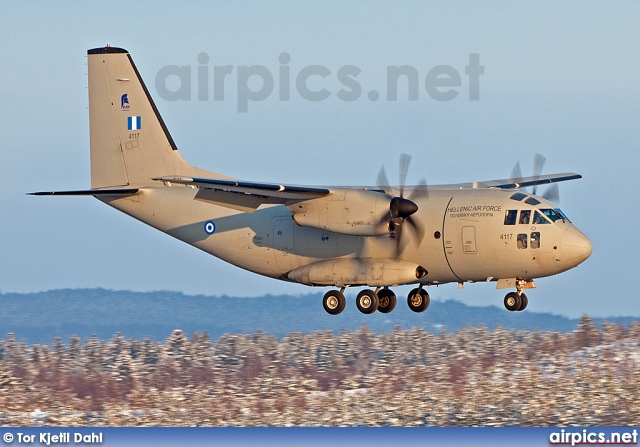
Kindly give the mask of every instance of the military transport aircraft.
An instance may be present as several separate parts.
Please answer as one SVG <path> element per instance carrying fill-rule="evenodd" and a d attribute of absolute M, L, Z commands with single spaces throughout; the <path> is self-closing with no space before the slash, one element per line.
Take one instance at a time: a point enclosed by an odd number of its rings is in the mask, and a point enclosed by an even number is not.
<path fill-rule="evenodd" d="M 537 196 L 535 188 L 539 185 L 581 178 L 578 174 L 539 175 L 544 158 L 538 156 L 533 176 L 523 178 L 516 167 L 510 179 L 427 187 L 425 180 L 412 187 L 404 187 L 410 157 L 400 156 L 400 185 L 391 187 L 383 168 L 374 187 L 316 187 L 243 181 L 194 167 L 184 162 L 127 50 L 108 46 L 88 50 L 91 189 L 85 190 L 31 193 L 35 195 L 89 195 L 149 225 L 239 267 L 269 277 L 310 286 L 332 286 L 323 299 L 323 308 L 330 314 L 339 314 L 345 308 L 345 287 L 366 287 L 357 294 L 356 307 L 365 314 L 393 311 L 397 299 L 389 286 L 416 285 L 406 298 L 411 311 L 423 312 L 431 301 L 423 286 L 453 283 L 495 281 L 498 288 L 512 288 L 503 301 L 509 311 L 523 311 L 529 302 L 523 290 L 535 287 L 533 279 L 553 275 L 575 267 L 589 257 L 593 248 L 589 240 L 551 200 L 557 197 L 557 185 L 551 185 L 547 193 Z"/>

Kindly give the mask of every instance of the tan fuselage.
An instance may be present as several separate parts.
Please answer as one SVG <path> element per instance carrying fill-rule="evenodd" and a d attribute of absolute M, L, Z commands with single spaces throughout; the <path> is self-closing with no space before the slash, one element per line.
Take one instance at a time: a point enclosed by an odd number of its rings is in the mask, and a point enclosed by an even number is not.
<path fill-rule="evenodd" d="M 270 277 L 307 283 L 287 275 L 305 266 L 329 260 L 354 259 L 360 262 L 377 262 L 380 267 L 391 266 L 396 259 L 424 267 L 428 272 L 423 278 L 384 284 L 369 278 L 358 282 L 362 285 L 394 285 L 398 283 L 413 283 L 432 284 L 454 282 L 487 281 L 510 278 L 532 279 L 557 274 L 576 266 L 591 254 L 591 246 L 587 238 L 570 222 L 563 220 L 536 225 L 530 224 L 505 225 L 505 211 L 510 210 L 532 210 L 555 207 L 542 199 L 540 205 L 532 206 L 509 198 L 513 192 L 499 189 L 433 189 L 427 197 L 416 200 L 419 210 L 415 216 L 425 228 L 423 240 L 410 242 L 395 259 L 396 242 L 387 234 L 376 236 L 357 236 L 337 233 L 318 228 L 297 225 L 292 218 L 292 212 L 283 205 L 264 205 L 251 214 L 194 200 L 197 189 L 183 186 L 160 186 L 142 189 L 138 195 L 113 200 L 103 199 L 106 203 L 156 228 L 236 266 Z M 316 285 L 350 285 L 327 275 L 327 280 Z M 537 233 L 537 243 L 532 243 L 532 233 Z M 526 248 L 521 242 L 526 237 Z"/>

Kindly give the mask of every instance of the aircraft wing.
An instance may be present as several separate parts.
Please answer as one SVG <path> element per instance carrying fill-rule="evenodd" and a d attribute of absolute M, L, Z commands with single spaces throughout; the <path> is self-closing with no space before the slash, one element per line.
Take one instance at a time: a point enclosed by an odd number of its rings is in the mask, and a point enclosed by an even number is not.
<path fill-rule="evenodd" d="M 453 187 L 466 188 L 492 188 L 515 189 L 538 185 L 548 184 L 578 179 L 582 178 L 582 175 L 574 173 L 562 173 L 558 174 L 554 174 L 516 178 L 503 179 L 466 183 L 434 186 L 434 188 L 449 188 Z"/>
<path fill-rule="evenodd" d="M 137 188 L 117 188 L 113 189 L 98 189 L 80 190 L 58 191 L 43 191 L 39 192 L 27 193 L 29 195 L 41 196 L 44 195 L 56 195 L 79 196 L 89 196 L 110 195 L 114 196 L 123 195 L 132 195 L 136 194 L 140 190 Z"/>
<path fill-rule="evenodd" d="M 254 211 L 262 204 L 271 203 L 286 203 L 292 200 L 307 200 L 325 196 L 331 193 L 327 188 L 253 182 L 236 180 L 222 179 L 197 178 L 177 176 L 165 176 L 152 179 L 167 184 L 173 183 L 196 187 L 200 190 L 196 194 L 195 199 L 250 213 Z"/>

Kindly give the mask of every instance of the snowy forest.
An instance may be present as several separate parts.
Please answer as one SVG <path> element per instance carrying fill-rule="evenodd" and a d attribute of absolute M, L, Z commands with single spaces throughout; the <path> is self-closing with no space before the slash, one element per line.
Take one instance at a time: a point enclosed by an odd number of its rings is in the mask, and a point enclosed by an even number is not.
<path fill-rule="evenodd" d="M 604 323 L 599 327 L 585 315 L 573 332 L 507 330 L 499 327 L 491 331 L 481 324 L 450 332 L 433 333 L 419 328 L 376 333 L 364 325 L 357 331 L 292 333 L 280 338 L 266 333 L 226 334 L 213 341 L 206 332 L 188 335 L 175 329 L 164 342 L 131 339 L 115 334 L 110 340 L 70 338 L 67 344 L 58 338 L 52 345 L 25 344 L 10 334 L 0 341 L 0 424 L 19 426 L 49 425 L 82 426 L 457 426 L 640 425 L 640 321 L 626 326 Z"/>

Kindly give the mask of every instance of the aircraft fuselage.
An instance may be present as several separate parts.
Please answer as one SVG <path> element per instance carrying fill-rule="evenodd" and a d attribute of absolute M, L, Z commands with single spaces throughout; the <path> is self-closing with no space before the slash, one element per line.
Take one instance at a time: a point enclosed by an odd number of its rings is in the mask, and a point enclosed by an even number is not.
<path fill-rule="evenodd" d="M 568 270 L 585 260 L 591 252 L 590 241 L 567 219 L 533 221 L 536 211 L 558 208 L 543 199 L 530 195 L 540 201 L 540 205 L 528 205 L 523 200 L 512 200 L 513 190 L 471 189 L 433 189 L 427 197 L 416 200 L 419 209 L 415 216 L 424 224 L 425 234 L 420 244 L 407 244 L 397 258 L 425 267 L 428 273 L 414 283 L 429 284 L 488 281 L 509 278 L 536 278 L 553 275 Z M 180 186 L 144 188 L 138 195 L 111 200 L 101 199 L 111 206 L 202 250 L 237 266 L 268 277 L 290 280 L 288 273 L 303 266 L 331 259 L 393 259 L 396 242 L 387 234 L 376 236 L 348 235 L 296 224 L 289 209 L 283 205 L 264 205 L 251 214 L 194 200 L 197 189 Z M 518 220 L 522 211 L 529 212 L 528 223 L 505 224 L 506 212 L 515 211 Z M 337 280 L 316 285 L 343 286 Z"/>

